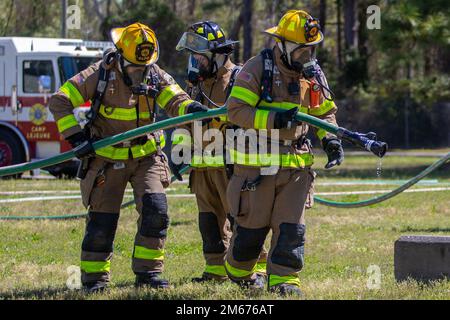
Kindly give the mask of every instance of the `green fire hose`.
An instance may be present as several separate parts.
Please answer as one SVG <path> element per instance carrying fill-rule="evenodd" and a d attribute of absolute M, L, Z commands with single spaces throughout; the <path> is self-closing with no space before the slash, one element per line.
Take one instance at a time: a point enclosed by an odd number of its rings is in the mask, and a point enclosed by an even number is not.
<path fill-rule="evenodd" d="M 172 118 L 141 127 L 94 142 L 93 146 L 95 150 L 112 145 L 163 129 L 167 129 L 191 122 L 197 120 L 218 117 L 227 113 L 226 108 L 219 108 L 203 112 L 199 112 Z M 338 127 L 315 117 L 302 113 L 298 113 L 296 117 L 298 121 L 306 122 L 325 131 L 335 134 L 339 137 L 376 154 L 381 157 L 385 154 L 387 146 L 385 143 L 376 141 L 370 136 L 364 135 L 349 131 L 347 129 Z M 27 171 L 50 166 L 69 160 L 75 157 L 74 149 L 51 158 L 0 168 L 0 176 L 12 175 Z"/>
<path fill-rule="evenodd" d="M 354 208 L 367 206 L 379 203 L 387 200 L 399 194 L 412 186 L 429 174 L 447 162 L 450 158 L 450 152 L 443 157 L 439 159 L 417 175 L 406 182 L 402 185 L 395 189 L 387 193 L 380 196 L 371 198 L 366 200 L 351 202 L 343 202 L 328 200 L 320 197 L 314 196 L 314 201 L 321 204 L 328 206 L 342 208 Z M 136 203 L 132 200 L 122 204 L 121 208 L 125 208 Z M 191 166 L 185 166 L 180 170 L 180 174 L 186 173 Z M 174 177 L 172 177 L 172 181 L 175 181 Z"/>
<path fill-rule="evenodd" d="M 141 136 L 154 131 L 171 128 L 197 120 L 216 117 L 226 114 L 226 108 L 221 108 L 205 112 L 189 114 L 182 116 L 165 120 L 135 129 L 92 143 L 95 150 L 104 147 L 115 144 Z M 362 147 L 380 157 L 383 157 L 388 146 L 383 142 L 376 141 L 376 137 L 374 133 L 362 134 L 349 131 L 344 128 L 337 127 L 320 119 L 302 113 L 298 113 L 296 119 L 310 124 L 331 133 L 335 134 L 339 137 L 356 145 Z M 313 197 L 318 203 L 334 207 L 351 208 L 366 206 L 381 202 L 391 198 L 410 187 L 448 161 L 450 157 L 449 153 L 400 187 L 386 194 L 366 200 L 355 202 L 340 202 L 328 200 L 317 197 Z M 0 176 L 11 175 L 35 169 L 54 165 L 72 159 L 76 153 L 72 150 L 54 157 L 33 162 L 0 168 Z M 46 219 L 72 219 L 85 217 L 87 213 L 79 214 L 52 216 L 0 216 L 0 219 L 7 220 Z M 134 200 L 122 204 L 121 209 L 134 204 Z M 187 171 L 191 167 L 187 166 L 180 171 L 181 174 Z M 175 181 L 174 176 L 171 181 Z"/>
<path fill-rule="evenodd" d="M 314 196 L 314 201 L 320 204 L 333 207 L 342 208 L 357 208 L 376 204 L 387 200 L 399 194 L 412 186 L 429 174 L 437 169 L 448 161 L 450 160 L 450 152 L 438 160 L 414 177 L 399 187 L 383 195 L 365 200 L 353 202 L 341 202 L 329 200 Z M 53 220 L 74 219 L 86 217 L 86 212 L 81 214 L 62 215 L 52 216 L 0 216 L 0 220 L 40 220 L 49 219 Z M 134 198 L 133 200 L 126 202 L 121 205 L 121 210 L 135 204 Z M 185 174 L 190 168 L 189 164 L 180 170 L 180 174 Z M 172 175 L 171 182 L 175 182 L 176 178 Z"/>

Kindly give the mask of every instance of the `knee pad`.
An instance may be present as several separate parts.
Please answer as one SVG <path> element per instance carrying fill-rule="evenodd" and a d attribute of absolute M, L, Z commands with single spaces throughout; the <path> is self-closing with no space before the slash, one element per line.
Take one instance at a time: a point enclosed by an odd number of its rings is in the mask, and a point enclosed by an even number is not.
<path fill-rule="evenodd" d="M 199 212 L 199 227 L 203 242 L 203 253 L 223 253 L 226 249 L 222 239 L 220 229 L 217 218 L 215 214 L 211 212 Z"/>
<path fill-rule="evenodd" d="M 236 230 L 236 236 L 234 241 L 233 250 L 233 256 L 234 260 L 239 261 L 247 261 L 259 258 L 260 253 L 270 227 L 266 227 L 255 229 L 245 228 L 237 225 Z"/>
<path fill-rule="evenodd" d="M 169 225 L 169 218 L 167 212 L 168 212 L 167 199 L 165 193 L 148 193 L 143 195 L 143 206 L 142 211 L 141 224 L 139 232 L 142 236 L 148 237 L 161 238 L 165 238 L 167 235 L 167 229 Z"/>
<path fill-rule="evenodd" d="M 297 270 L 301 270 L 303 268 L 304 260 L 305 225 L 301 224 L 285 223 L 280 224 L 280 233 L 278 239 L 277 244 L 273 252 L 271 257 L 271 261 L 275 264 L 292 268 Z"/>
<path fill-rule="evenodd" d="M 86 227 L 85 235 L 82 244 L 82 250 L 92 252 L 113 252 L 113 245 L 115 234 L 117 227 L 117 223 L 119 218 L 119 214 L 113 213 L 109 213 L 89 212 Z"/>

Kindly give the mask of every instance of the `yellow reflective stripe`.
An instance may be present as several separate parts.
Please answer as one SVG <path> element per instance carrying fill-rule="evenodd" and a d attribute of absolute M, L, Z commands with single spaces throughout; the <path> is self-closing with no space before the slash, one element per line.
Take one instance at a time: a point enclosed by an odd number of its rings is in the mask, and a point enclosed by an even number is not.
<path fill-rule="evenodd" d="M 326 137 L 327 133 L 328 132 L 323 129 L 318 129 L 316 133 L 317 137 L 321 140 Z"/>
<path fill-rule="evenodd" d="M 130 148 L 133 158 L 137 158 L 148 155 L 154 153 L 157 149 L 156 142 L 154 138 L 152 138 L 143 145 L 137 145 L 130 147 L 132 148 L 126 147 L 119 147 L 109 146 L 98 149 L 95 151 L 97 155 L 114 160 L 125 160 L 129 159 L 129 152 Z M 162 149 L 165 145 L 165 139 L 162 134 L 160 138 L 161 144 Z"/>
<path fill-rule="evenodd" d="M 184 93 L 184 92 L 181 87 L 177 84 L 173 84 L 166 87 L 161 91 L 156 100 L 156 102 L 160 107 L 164 109 L 169 101 L 175 96 L 178 94 Z"/>
<path fill-rule="evenodd" d="M 234 277 L 239 278 L 246 277 L 253 274 L 255 271 L 255 266 L 251 271 L 239 269 L 232 266 L 227 262 L 229 261 L 225 261 L 225 267 L 228 273 Z"/>
<path fill-rule="evenodd" d="M 129 148 L 119 148 L 111 146 L 107 146 L 96 150 L 96 154 L 103 157 L 115 160 L 127 160 L 129 157 Z"/>
<path fill-rule="evenodd" d="M 314 159 L 313 155 L 308 153 L 302 154 L 281 154 L 283 155 L 275 154 L 248 154 L 239 152 L 233 149 L 229 149 L 230 153 L 231 161 L 236 164 L 251 166 L 269 166 L 273 165 L 285 167 L 299 168 L 308 166 L 312 165 Z"/>
<path fill-rule="evenodd" d="M 81 261 L 80 265 L 80 269 L 85 272 L 88 273 L 98 273 L 109 272 L 111 263 L 108 259 L 108 261 Z"/>
<path fill-rule="evenodd" d="M 280 284 L 284 284 L 284 283 L 288 284 L 292 284 L 297 286 L 300 287 L 300 281 L 297 275 L 293 275 L 281 276 L 270 274 L 269 277 L 269 287 L 271 287 Z"/>
<path fill-rule="evenodd" d="M 142 246 L 137 246 L 137 244 L 134 248 L 134 253 L 133 257 L 135 258 L 149 260 L 164 260 L 164 250 L 161 250 L 149 249 Z"/>
<path fill-rule="evenodd" d="M 236 85 L 234 85 L 230 94 L 230 97 L 234 97 L 241 100 L 250 105 L 254 107 L 257 103 L 259 99 L 259 95 L 258 95 L 250 90 L 247 89 Z"/>
<path fill-rule="evenodd" d="M 259 105 L 260 106 L 262 107 L 275 108 L 287 110 L 297 107 L 299 108 L 299 112 L 306 113 L 308 113 L 308 108 L 295 103 L 289 102 L 272 102 L 270 103 L 263 100 L 262 100 Z"/>
<path fill-rule="evenodd" d="M 258 109 L 257 108 L 254 120 L 254 128 L 257 129 L 267 129 L 267 123 L 270 112 L 271 111 L 266 110 Z"/>
<path fill-rule="evenodd" d="M 206 265 L 205 270 L 204 272 L 207 273 L 220 276 L 227 276 L 227 274 L 224 266 L 222 265 Z"/>
<path fill-rule="evenodd" d="M 335 107 L 335 105 L 334 101 L 326 100 L 316 108 L 310 108 L 309 110 L 309 114 L 316 116 L 320 116 L 325 114 L 331 110 Z"/>
<path fill-rule="evenodd" d="M 172 137 L 172 145 L 182 145 L 189 146 L 191 145 L 191 141 L 192 139 L 190 135 L 186 134 L 174 133 Z"/>
<path fill-rule="evenodd" d="M 136 120 L 137 118 L 136 110 L 133 106 L 133 108 L 126 108 L 112 107 L 101 105 L 99 111 L 100 114 L 106 118 L 114 120 L 129 121 Z M 144 119 L 149 119 L 150 117 L 150 112 L 139 112 L 139 118 Z"/>
<path fill-rule="evenodd" d="M 67 81 L 60 87 L 60 91 L 62 91 L 70 100 L 73 106 L 73 107 L 77 107 L 84 103 L 84 99 L 79 91 L 71 82 Z"/>
<path fill-rule="evenodd" d="M 75 126 L 79 125 L 78 122 L 73 114 L 71 114 L 66 116 L 56 121 L 57 126 L 60 133 L 64 132 L 66 130 Z"/>
<path fill-rule="evenodd" d="M 143 145 L 136 145 L 131 147 L 131 151 L 134 159 L 148 155 L 154 153 L 157 149 L 156 139 L 152 138 Z M 164 135 L 160 135 L 160 146 L 162 149 L 165 145 L 165 139 Z"/>
<path fill-rule="evenodd" d="M 220 120 L 220 121 L 225 122 L 229 121 L 228 120 L 228 116 L 226 115 L 221 115 L 223 116 L 219 116 Z"/>
<path fill-rule="evenodd" d="M 224 159 L 223 155 L 211 156 L 206 155 L 200 156 L 193 155 L 191 162 L 191 166 L 194 167 L 198 168 L 209 167 L 223 167 L 224 165 Z"/>
<path fill-rule="evenodd" d="M 255 271 L 256 273 L 265 274 L 266 272 L 267 267 L 267 263 L 265 262 L 258 262 L 256 265 Z"/>
<path fill-rule="evenodd" d="M 195 101 L 193 100 L 188 99 L 188 100 L 182 102 L 179 107 L 178 111 L 178 115 L 181 116 L 186 114 L 186 107 L 191 103 Z"/>

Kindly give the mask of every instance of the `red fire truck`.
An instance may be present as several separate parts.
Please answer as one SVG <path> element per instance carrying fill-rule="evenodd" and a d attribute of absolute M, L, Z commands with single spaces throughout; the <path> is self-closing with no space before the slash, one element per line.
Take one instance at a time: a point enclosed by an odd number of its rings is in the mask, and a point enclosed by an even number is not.
<path fill-rule="evenodd" d="M 0 37 L 0 167 L 53 156 L 69 150 L 70 146 L 64 140 L 59 133 L 53 117 L 48 108 L 48 102 L 50 95 L 54 92 L 68 79 L 102 57 L 102 52 L 113 44 L 109 42 L 88 42 L 76 39 L 36 38 L 14 37 Z M 52 174 L 58 176 L 64 174 L 73 175 L 75 171 L 76 160 L 46 169 Z M 82 106 L 74 109 L 74 113 L 81 125 L 85 119 L 84 115 L 89 106 L 89 102 Z"/>

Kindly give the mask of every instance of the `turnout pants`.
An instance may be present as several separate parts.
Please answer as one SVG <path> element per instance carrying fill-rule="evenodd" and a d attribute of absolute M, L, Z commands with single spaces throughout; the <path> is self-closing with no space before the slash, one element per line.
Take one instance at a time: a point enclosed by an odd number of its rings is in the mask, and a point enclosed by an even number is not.
<path fill-rule="evenodd" d="M 199 169 L 193 169 L 190 176 L 190 182 L 191 192 L 195 194 L 199 211 L 199 227 L 203 243 L 203 253 L 206 264 L 204 272 L 213 278 L 226 278 L 227 274 L 224 266 L 225 258 L 230 242 L 234 220 L 230 213 L 226 196 L 229 180 L 227 176 L 225 168 L 203 168 Z M 267 253 L 263 245 L 259 251 L 256 267 L 256 272 L 265 273 Z"/>
<path fill-rule="evenodd" d="M 261 180 L 255 189 L 246 188 L 247 182 L 257 181 L 260 174 L 261 169 L 235 165 L 234 175 L 231 179 L 227 189 L 227 196 L 231 213 L 235 220 L 232 239 L 226 258 L 226 270 L 231 279 L 235 281 L 255 279 L 255 266 L 261 249 L 268 232 L 272 231 L 271 245 L 267 261 L 267 270 L 269 286 L 285 283 L 299 285 L 298 272 L 302 269 L 304 260 L 305 222 L 304 212 L 307 203 L 313 195 L 312 189 L 315 173 L 308 168 L 302 169 L 281 169 L 274 175 L 261 176 Z"/>
<path fill-rule="evenodd" d="M 110 282 L 110 267 L 113 250 L 113 244 L 119 217 L 120 209 L 127 183 L 131 183 L 136 203 L 136 208 L 139 214 L 132 258 L 132 268 L 135 274 L 143 274 L 153 272 L 159 272 L 163 271 L 164 247 L 169 221 L 167 210 L 167 201 L 164 189 L 170 184 L 170 174 L 166 157 L 163 153 L 159 155 L 155 154 L 141 158 L 112 163 L 99 158 L 94 158 L 91 162 L 86 176 L 81 182 L 81 190 L 83 203 L 85 207 L 89 208 L 84 239 L 82 243 L 81 262 L 82 284 L 100 281 Z"/>

